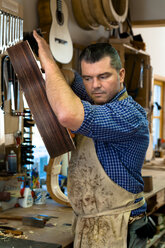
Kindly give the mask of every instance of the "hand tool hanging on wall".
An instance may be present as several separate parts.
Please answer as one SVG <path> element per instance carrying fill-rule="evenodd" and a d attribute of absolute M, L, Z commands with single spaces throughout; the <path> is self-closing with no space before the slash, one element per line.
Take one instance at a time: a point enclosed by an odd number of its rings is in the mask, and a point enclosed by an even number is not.
<path fill-rule="evenodd" d="M 34 165 L 34 162 L 33 161 L 25 160 L 21 160 L 21 165 Z"/>
<path fill-rule="evenodd" d="M 36 124 L 34 124 L 34 120 L 26 118 L 24 118 L 24 127 L 32 127 Z"/>
<path fill-rule="evenodd" d="M 4 110 L 3 112 L 2 108 L 0 108 L 0 171 L 4 171 L 6 167 L 5 162 L 5 136 L 4 121 Z"/>
<path fill-rule="evenodd" d="M 8 1 L 4 0 L 1 0 L 0 3 L 0 53 L 3 54 L 5 54 L 4 53 L 8 47 L 12 46 L 19 42 L 23 40 L 23 9 L 21 4 L 17 3 L 13 0 Z"/>
<path fill-rule="evenodd" d="M 23 160 L 28 159 L 34 159 L 34 156 L 32 155 L 23 154 L 22 157 Z"/>
<path fill-rule="evenodd" d="M 6 56 L 2 58 L 1 65 L 1 96 L 0 117 L 0 171 L 4 171 L 6 167 L 5 162 L 5 130 L 4 113 L 4 108 L 5 94 L 6 88 L 5 81 L 3 75 L 4 77 L 4 61 L 6 60 Z"/>
<path fill-rule="evenodd" d="M 2 53 L 3 49 L 3 13 L 4 12 L 0 11 L 0 53 Z"/>
<path fill-rule="evenodd" d="M 23 145 L 22 143 L 21 148 L 26 150 L 27 149 L 31 149 L 37 147 L 34 145 Z"/>
<path fill-rule="evenodd" d="M 3 13 L 3 43 L 2 52 L 6 51 L 7 47 L 6 41 L 6 37 L 7 31 L 6 33 L 7 29 L 6 31 L 7 27 L 7 20 L 6 15 L 7 14 Z"/>
<path fill-rule="evenodd" d="M 32 144 L 32 140 L 29 138 L 23 138 L 23 144 L 27 145 Z"/>
<path fill-rule="evenodd" d="M 2 105 L 2 109 L 4 109 L 4 104 L 5 100 L 11 101 L 11 114 L 17 113 L 15 112 L 19 110 L 19 102 L 20 94 L 19 83 L 8 55 L 4 55 L 6 56 L 2 57 L 1 66 L 1 95 Z"/>
<path fill-rule="evenodd" d="M 14 84 L 14 89 L 15 103 L 15 113 L 19 112 L 17 113 L 19 113 L 20 103 L 20 86 L 19 82 L 15 73 L 14 74 L 13 76 Z M 13 71 L 14 72 L 14 69 Z"/>
<path fill-rule="evenodd" d="M 1 107 L 4 111 L 4 103 L 7 98 L 7 92 L 8 82 L 7 67 L 6 65 L 9 58 L 7 55 L 3 57 L 2 56 L 1 65 L 1 100 L 2 104 Z"/>
<path fill-rule="evenodd" d="M 7 96 L 7 100 L 11 100 L 11 109 L 12 113 L 15 112 L 15 94 L 14 87 L 15 89 L 14 80 L 14 71 L 12 65 L 10 61 L 10 59 L 7 60 L 7 65 L 8 79 L 8 83 Z"/>

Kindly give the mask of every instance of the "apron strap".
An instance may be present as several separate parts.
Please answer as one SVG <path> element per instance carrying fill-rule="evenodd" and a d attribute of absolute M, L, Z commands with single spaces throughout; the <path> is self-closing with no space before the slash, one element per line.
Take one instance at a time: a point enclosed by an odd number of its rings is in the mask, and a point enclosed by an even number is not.
<path fill-rule="evenodd" d="M 142 192 L 135 194 L 135 200 L 140 198 L 144 197 L 144 192 L 142 190 Z"/>
<path fill-rule="evenodd" d="M 121 101 L 127 98 L 128 96 L 128 94 L 126 90 L 118 99 L 118 101 Z"/>
<path fill-rule="evenodd" d="M 124 212 L 128 212 L 136 209 L 139 208 L 144 205 L 145 201 L 145 199 L 143 196 L 142 200 L 138 201 L 140 202 L 134 203 L 132 204 L 127 206 L 121 207 L 114 209 L 109 210 L 98 213 L 90 214 L 78 215 L 78 217 L 85 218 L 89 218 L 98 217 L 106 215 L 122 214 L 120 213 Z"/>

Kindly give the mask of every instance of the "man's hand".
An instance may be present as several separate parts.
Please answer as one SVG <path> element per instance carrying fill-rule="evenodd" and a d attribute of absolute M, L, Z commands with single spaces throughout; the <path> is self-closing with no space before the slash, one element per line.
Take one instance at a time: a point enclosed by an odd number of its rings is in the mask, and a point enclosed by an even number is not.
<path fill-rule="evenodd" d="M 36 40 L 38 44 L 38 48 L 39 48 L 38 52 L 41 64 L 42 69 L 45 70 L 47 69 L 45 68 L 49 68 L 49 65 L 54 64 L 55 64 L 55 61 L 52 54 L 49 46 L 45 40 L 35 31 L 37 30 L 34 30 L 33 33 L 33 35 Z"/>

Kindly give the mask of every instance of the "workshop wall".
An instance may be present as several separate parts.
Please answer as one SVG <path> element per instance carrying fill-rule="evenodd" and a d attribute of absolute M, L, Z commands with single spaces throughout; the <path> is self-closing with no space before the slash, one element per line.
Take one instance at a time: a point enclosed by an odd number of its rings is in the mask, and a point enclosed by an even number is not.
<path fill-rule="evenodd" d="M 133 0 L 129 0 L 130 2 L 130 8 L 131 20 L 134 21 L 143 21 L 160 20 L 164 20 L 165 18 L 164 13 L 165 5 L 165 1 L 163 0 L 139 0 L 137 1 Z"/>
<path fill-rule="evenodd" d="M 161 76 L 165 76 L 165 74 L 163 66 L 164 64 L 162 60 L 165 56 L 164 38 L 165 36 L 165 28 L 154 28 L 154 36 L 152 28 L 136 28 L 134 30 L 135 34 L 142 34 L 143 39 L 146 44 L 146 50 L 151 56 L 151 63 L 154 70 L 154 74 L 157 74 Z M 132 21 L 139 20 L 152 20 L 150 19 L 157 20 L 164 19 L 165 0 L 140 0 L 138 1 L 130 0 L 130 12 Z M 65 0 L 68 7 L 69 17 L 69 22 L 68 20 L 69 27 L 69 31 L 73 42 L 76 43 L 85 45 L 94 40 L 96 40 L 103 36 L 105 37 L 109 37 L 109 31 L 106 31 L 103 26 L 99 26 L 98 30 L 93 30 L 87 31 L 80 28 L 77 24 L 73 15 L 71 3 L 71 0 Z M 39 27 L 39 21 L 37 7 L 38 0 L 15 0 L 22 4 L 24 9 L 24 32 L 30 32 L 35 28 Z M 160 62 L 160 54 L 162 54 L 161 58 Z"/>
<path fill-rule="evenodd" d="M 146 51 L 151 57 L 151 64 L 153 68 L 153 75 L 155 75 L 155 74 L 160 76 L 165 77 L 165 72 L 164 68 L 165 60 L 165 27 L 148 27 L 144 28 L 135 28 L 133 29 L 135 35 L 140 33 L 142 36 L 146 44 Z"/>

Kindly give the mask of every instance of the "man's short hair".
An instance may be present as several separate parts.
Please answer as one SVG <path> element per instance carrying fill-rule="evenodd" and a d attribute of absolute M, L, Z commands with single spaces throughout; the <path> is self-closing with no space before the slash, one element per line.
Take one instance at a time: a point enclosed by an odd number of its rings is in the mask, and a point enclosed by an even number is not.
<path fill-rule="evenodd" d="M 96 43 L 88 46 L 84 49 L 83 50 L 80 55 L 80 63 L 83 60 L 88 63 L 93 63 L 97 62 L 103 58 L 107 56 L 110 57 L 111 61 L 111 66 L 119 72 L 122 67 L 122 65 L 120 57 L 118 53 L 114 47 L 112 47 L 112 45 L 108 43 Z"/>

